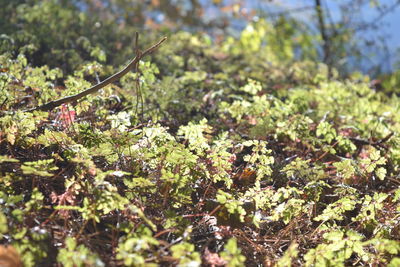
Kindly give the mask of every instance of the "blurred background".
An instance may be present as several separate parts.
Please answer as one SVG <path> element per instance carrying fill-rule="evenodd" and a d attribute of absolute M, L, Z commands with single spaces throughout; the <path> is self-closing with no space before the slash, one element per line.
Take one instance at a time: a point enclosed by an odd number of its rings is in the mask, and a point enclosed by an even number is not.
<path fill-rule="evenodd" d="M 391 74 L 392 83 L 398 83 L 399 56 L 400 36 L 397 29 L 400 25 L 400 0 L 230 0 L 148 0 L 144 1 L 126 0 L 0 0 L 0 53 L 24 53 L 32 64 L 37 65 L 47 64 L 53 67 L 61 67 L 65 73 L 69 73 L 86 60 L 96 59 L 101 62 L 113 65 L 121 64 L 131 57 L 134 32 L 139 31 L 143 39 L 151 42 L 163 35 L 173 36 L 177 31 L 187 31 L 194 34 L 203 33 L 208 35 L 213 42 L 220 43 L 228 38 L 239 38 L 246 27 L 255 27 L 261 21 L 268 24 L 274 31 L 265 31 L 266 39 L 262 41 L 267 43 L 267 35 L 273 35 L 282 42 L 282 50 L 288 41 L 292 42 L 293 60 L 305 59 L 322 61 L 332 68 L 337 69 L 342 77 L 358 71 L 376 78 Z"/>

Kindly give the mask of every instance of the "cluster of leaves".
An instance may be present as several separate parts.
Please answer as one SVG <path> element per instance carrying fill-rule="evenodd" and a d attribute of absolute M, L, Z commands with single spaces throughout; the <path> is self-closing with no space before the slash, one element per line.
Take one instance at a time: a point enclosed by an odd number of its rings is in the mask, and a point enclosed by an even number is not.
<path fill-rule="evenodd" d="M 399 265 L 400 241 L 400 169 L 400 123 L 398 98 L 368 88 L 368 77 L 357 75 L 341 81 L 335 75 L 329 80 L 326 66 L 316 61 L 293 61 L 297 47 L 303 45 L 298 38 L 287 38 L 282 46 L 279 32 L 265 21 L 261 20 L 248 26 L 237 39 L 229 38 L 217 44 L 206 35 L 195 35 L 180 31 L 158 50 L 152 61 L 141 62 L 139 72 L 126 75 L 121 81 L 70 105 L 65 105 L 50 112 L 24 112 L 28 108 L 84 90 L 105 68 L 96 62 L 83 65 L 66 78 L 60 70 L 29 65 L 23 53 L 14 58 L 7 53 L 0 56 L 0 151 L 0 243 L 10 244 L 18 250 L 26 266 L 50 266 L 58 263 L 67 266 L 154 266 L 158 265 L 203 266 L 292 266 Z"/>

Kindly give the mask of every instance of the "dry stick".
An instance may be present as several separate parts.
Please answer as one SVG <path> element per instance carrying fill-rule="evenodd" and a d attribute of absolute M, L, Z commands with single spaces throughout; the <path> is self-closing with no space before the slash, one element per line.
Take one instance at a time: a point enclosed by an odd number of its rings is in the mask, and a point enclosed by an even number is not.
<path fill-rule="evenodd" d="M 137 99 L 135 113 L 138 114 L 139 98 L 141 103 L 142 108 L 142 112 L 141 115 L 143 115 L 143 98 L 142 93 L 140 89 L 140 77 L 138 65 L 137 63 L 134 67 L 134 70 L 136 74 L 135 81 L 135 86 Z M 136 32 L 135 39 L 135 54 L 140 56 L 141 52 L 139 49 L 138 43 L 139 41 L 139 36 L 138 32 Z"/>
<path fill-rule="evenodd" d="M 147 55 L 155 51 L 168 37 L 164 37 L 157 43 L 144 51 L 144 52 L 136 54 L 135 57 L 125 68 L 101 82 L 92 87 L 77 94 L 69 96 L 53 101 L 47 103 L 42 105 L 25 111 L 26 112 L 31 112 L 40 110 L 41 111 L 48 111 L 53 109 L 63 104 L 72 102 L 80 99 L 88 95 L 96 92 L 107 85 L 116 81 L 122 77 L 126 74 L 132 69 L 136 67 L 140 60 Z"/>
<path fill-rule="evenodd" d="M 382 144 L 388 141 L 394 134 L 394 132 L 390 132 L 388 135 L 381 139 L 375 142 L 362 139 L 350 137 L 349 139 L 353 142 L 360 145 L 369 145 L 377 147 L 381 147 L 382 149 Z"/>
<path fill-rule="evenodd" d="M 331 78 L 332 74 L 331 57 L 331 49 L 330 36 L 328 35 L 325 23 L 325 19 L 323 9 L 321 2 L 321 0 L 315 0 L 315 7 L 317 15 L 320 34 L 323 42 L 323 49 L 324 57 L 323 62 L 327 65 L 328 69 L 328 78 Z"/>

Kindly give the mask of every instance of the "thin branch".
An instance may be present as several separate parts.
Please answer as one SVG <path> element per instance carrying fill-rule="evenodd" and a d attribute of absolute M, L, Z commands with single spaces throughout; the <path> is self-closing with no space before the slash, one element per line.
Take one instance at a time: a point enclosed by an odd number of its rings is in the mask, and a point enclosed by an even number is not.
<path fill-rule="evenodd" d="M 358 26 L 353 29 L 355 32 L 358 31 L 366 30 L 369 28 L 374 26 L 375 25 L 387 15 L 391 12 L 395 12 L 394 11 L 400 4 L 400 0 L 398 0 L 393 4 L 382 11 L 381 12 L 378 16 L 368 22 L 365 23 Z"/>
<path fill-rule="evenodd" d="M 63 104 L 64 104 L 76 101 L 88 95 L 96 92 L 109 84 L 114 82 L 118 80 L 125 75 L 132 69 L 137 70 L 137 65 L 142 58 L 154 52 L 168 37 L 164 37 L 158 42 L 152 46 L 141 53 L 137 53 L 131 61 L 125 68 L 120 71 L 109 77 L 103 81 L 77 94 L 69 96 L 53 101 L 51 101 L 42 105 L 25 111 L 26 112 L 31 112 L 40 110 L 41 111 L 49 111 Z M 136 42 L 138 39 L 138 34 L 136 34 Z"/>
<path fill-rule="evenodd" d="M 289 9 L 287 9 L 283 11 L 273 12 L 267 12 L 268 16 L 272 17 L 276 17 L 281 16 L 290 15 L 294 13 L 299 13 L 313 9 L 315 9 L 315 7 L 313 6 L 304 6 L 295 8 Z"/>
<path fill-rule="evenodd" d="M 330 78 L 332 74 L 331 64 L 331 60 L 330 49 L 331 51 L 330 42 L 330 38 L 328 34 L 327 33 L 323 8 L 321 4 L 321 0 L 315 0 L 315 7 L 317 15 L 319 28 L 321 37 L 323 42 L 323 50 L 324 56 L 323 60 L 326 64 L 328 67 L 328 74 Z"/>
<path fill-rule="evenodd" d="M 139 48 L 138 44 L 139 40 L 139 34 L 137 31 L 135 34 L 135 52 L 137 55 Z"/>
<path fill-rule="evenodd" d="M 389 140 L 394 134 L 394 132 L 390 132 L 388 135 L 383 138 L 379 140 L 374 142 L 374 141 L 365 140 L 363 139 L 350 137 L 349 139 L 354 143 L 357 145 L 369 145 L 379 148 L 387 149 L 383 144 Z"/>

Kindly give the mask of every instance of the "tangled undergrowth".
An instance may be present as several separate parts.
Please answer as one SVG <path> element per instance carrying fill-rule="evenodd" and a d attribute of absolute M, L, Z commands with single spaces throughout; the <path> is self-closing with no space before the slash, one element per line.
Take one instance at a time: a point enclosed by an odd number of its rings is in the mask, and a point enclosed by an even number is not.
<path fill-rule="evenodd" d="M 268 26 L 260 22 L 246 28 L 239 39 L 228 39 L 220 43 L 213 42 L 205 35 L 177 33 L 148 61 L 141 61 L 139 74 L 131 73 L 98 93 L 48 112 L 26 112 L 22 111 L 82 91 L 109 72 L 108 68 L 94 61 L 85 65 L 67 78 L 57 69 L 30 66 L 22 53 L 16 59 L 5 54 L 0 57 L 0 107 L 2 111 L 0 119 L 0 242 L 16 248 L 26 266 L 262 266 L 295 266 L 400 265 L 400 184 L 399 173 L 400 151 L 400 102 L 396 94 L 388 95 L 370 88 L 368 78 L 358 74 L 341 81 L 335 74 L 329 78 L 326 66 L 320 63 L 294 60 L 292 43 L 282 45 L 281 55 L 273 52 L 259 39 Z"/>

